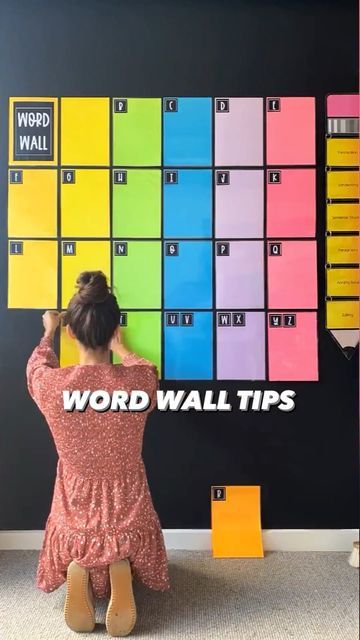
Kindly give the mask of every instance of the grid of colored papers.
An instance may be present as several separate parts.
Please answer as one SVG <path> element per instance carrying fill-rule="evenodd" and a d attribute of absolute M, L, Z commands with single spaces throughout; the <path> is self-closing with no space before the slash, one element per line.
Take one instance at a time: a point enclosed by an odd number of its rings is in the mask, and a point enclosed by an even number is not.
<path fill-rule="evenodd" d="M 65 309 L 73 292 L 77 275 L 84 270 L 102 270 L 107 276 L 122 309 L 121 324 L 129 346 L 156 363 L 164 379 L 313 381 L 318 379 L 315 106 L 314 97 L 169 97 L 159 98 L 107 97 L 11 98 L 9 112 L 9 170 L 8 205 L 9 267 L 8 306 L 12 309 Z M 66 365 L 76 363 L 76 352 L 64 332 L 61 338 L 61 364 Z M 333 191 L 344 187 L 334 182 Z M 335 146 L 330 153 L 341 153 Z"/>

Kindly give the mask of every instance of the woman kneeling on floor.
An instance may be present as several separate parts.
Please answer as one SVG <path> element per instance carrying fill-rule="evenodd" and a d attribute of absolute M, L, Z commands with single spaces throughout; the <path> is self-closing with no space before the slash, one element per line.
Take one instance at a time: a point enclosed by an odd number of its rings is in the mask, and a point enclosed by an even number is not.
<path fill-rule="evenodd" d="M 37 586 L 47 592 L 53 591 L 66 581 L 65 621 L 73 631 L 92 631 L 95 626 L 94 597 L 110 597 L 106 618 L 107 631 L 113 636 L 124 636 L 130 633 L 136 622 L 136 610 L 132 587 L 133 576 L 152 589 L 164 591 L 170 588 L 166 552 L 160 523 L 152 502 L 141 453 L 144 429 L 148 413 L 155 407 L 158 379 L 155 365 L 129 351 L 122 343 L 119 326 L 120 311 L 116 298 L 110 291 L 104 274 L 97 271 L 81 273 L 77 281 L 78 291 L 72 298 L 64 314 L 48 311 L 43 316 L 44 334 L 26 366 L 29 392 L 48 422 L 58 453 L 57 473 L 51 510 L 47 522 L 37 573 Z M 106 390 L 111 396 L 114 391 L 123 390 L 130 395 L 133 390 L 144 390 L 150 398 L 149 408 L 143 412 L 97 411 L 89 405 L 85 410 L 65 411 L 63 392 Z M 80 364 L 61 368 L 53 348 L 53 338 L 62 316 L 68 335 L 78 343 Z M 110 350 L 120 359 L 122 364 L 110 364 Z"/>

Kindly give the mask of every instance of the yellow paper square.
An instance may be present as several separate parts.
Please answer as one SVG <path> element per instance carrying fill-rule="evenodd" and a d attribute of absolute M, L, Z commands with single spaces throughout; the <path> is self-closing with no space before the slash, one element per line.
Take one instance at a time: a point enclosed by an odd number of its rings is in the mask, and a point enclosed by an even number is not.
<path fill-rule="evenodd" d="M 359 166 L 359 138 L 342 138 L 328 138 L 326 146 L 327 148 L 327 159 L 326 164 L 329 166 L 339 167 L 343 166 L 348 167 L 355 166 Z"/>
<path fill-rule="evenodd" d="M 16 171 L 22 182 L 10 183 L 10 171 L 9 173 L 8 198 L 8 236 L 13 237 L 57 237 L 57 169 L 23 169 Z"/>
<path fill-rule="evenodd" d="M 359 268 L 335 268 L 333 269 L 327 269 L 326 273 L 327 279 L 327 295 L 331 297 L 359 297 L 360 292 L 359 287 Z"/>
<path fill-rule="evenodd" d="M 355 329 L 359 328 L 359 301 L 350 301 L 343 300 L 339 301 L 326 301 L 326 328 L 331 329 Z"/>
<path fill-rule="evenodd" d="M 62 241 L 61 272 L 61 302 L 62 308 L 66 309 L 71 298 L 76 291 L 75 283 L 77 278 L 82 271 L 90 271 L 101 270 L 106 276 L 110 286 L 110 254 L 111 248 L 110 241 L 85 241 L 81 240 L 75 242 L 75 255 L 68 254 L 64 255 L 66 241 Z"/>
<path fill-rule="evenodd" d="M 109 98 L 66 97 L 61 99 L 61 165 L 74 165 L 85 166 L 92 165 L 105 166 L 109 165 L 110 149 L 109 108 Z"/>
<path fill-rule="evenodd" d="M 76 341 L 75 339 L 71 339 L 68 335 L 65 327 L 62 327 L 60 334 L 60 366 L 63 367 L 79 364 L 79 352 Z"/>
<path fill-rule="evenodd" d="M 17 255 L 10 255 L 10 240 L 9 245 L 8 268 L 8 308 L 57 309 L 57 268 L 58 244 L 56 240 L 22 240 L 22 253 Z"/>
<path fill-rule="evenodd" d="M 109 237 L 110 232 L 109 169 L 75 169 L 74 174 L 75 183 L 68 183 L 61 178 L 61 236 L 66 237 Z M 62 170 L 62 174 L 66 175 L 66 171 Z"/>
<path fill-rule="evenodd" d="M 327 198 L 332 199 L 343 199 L 359 198 L 359 171 L 352 171 L 354 170 L 346 171 L 335 170 L 333 171 L 327 171 Z"/>
<path fill-rule="evenodd" d="M 327 231 L 359 231 L 360 228 L 359 223 L 359 217 L 360 207 L 359 203 L 347 202 L 333 202 L 327 204 Z"/>
<path fill-rule="evenodd" d="M 351 264 L 359 262 L 359 236 L 329 236 L 326 238 L 327 258 L 327 263 L 332 264 Z"/>

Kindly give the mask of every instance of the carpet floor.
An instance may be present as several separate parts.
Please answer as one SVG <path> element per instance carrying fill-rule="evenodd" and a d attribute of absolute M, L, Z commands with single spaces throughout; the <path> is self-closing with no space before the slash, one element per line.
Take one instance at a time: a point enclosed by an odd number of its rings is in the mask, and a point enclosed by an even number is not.
<path fill-rule="evenodd" d="M 206 552 L 169 551 L 169 558 L 172 589 L 165 593 L 153 592 L 140 585 L 134 587 L 138 613 L 137 623 L 130 637 L 139 640 L 277 640 L 359 640 L 358 623 L 358 570 L 348 566 L 348 553 L 268 553 L 264 559 L 214 559 Z M 103 600 L 97 603 L 97 624 L 93 633 L 78 635 L 66 627 L 63 617 L 65 586 L 50 594 L 46 594 L 35 588 L 34 582 L 38 553 L 31 551 L 1 551 L 0 556 L 0 640 L 92 640 L 103 639 L 107 636 L 104 624 L 107 601 Z"/>

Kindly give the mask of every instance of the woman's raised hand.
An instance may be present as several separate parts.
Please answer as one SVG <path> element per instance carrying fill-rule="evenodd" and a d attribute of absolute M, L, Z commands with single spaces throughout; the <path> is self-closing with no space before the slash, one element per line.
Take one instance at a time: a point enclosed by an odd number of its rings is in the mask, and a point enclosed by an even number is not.
<path fill-rule="evenodd" d="M 109 345 L 110 350 L 122 358 L 123 358 L 130 353 L 128 349 L 125 346 L 122 341 L 122 338 L 120 326 L 119 326 L 114 333 Z"/>
<path fill-rule="evenodd" d="M 53 337 L 57 328 L 60 323 L 62 315 L 61 312 L 48 310 L 43 314 L 42 318 L 45 331 L 45 336 L 49 337 Z"/>

